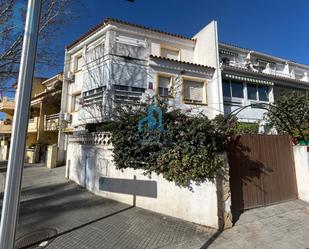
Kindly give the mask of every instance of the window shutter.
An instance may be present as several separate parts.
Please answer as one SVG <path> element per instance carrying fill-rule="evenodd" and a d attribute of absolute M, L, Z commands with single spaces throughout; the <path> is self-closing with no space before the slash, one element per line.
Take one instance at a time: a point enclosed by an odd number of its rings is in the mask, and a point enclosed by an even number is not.
<path fill-rule="evenodd" d="M 159 76 L 159 87 L 166 88 L 170 88 L 171 86 L 171 78 L 169 77 Z"/>
<path fill-rule="evenodd" d="M 193 102 L 203 103 L 204 97 L 204 93 L 203 88 L 204 90 L 204 84 L 201 82 L 188 81 L 184 81 L 184 94 L 185 100 L 190 100 Z"/>
<path fill-rule="evenodd" d="M 171 77 L 159 76 L 159 95 L 162 96 L 167 96 L 172 95 L 172 79 Z"/>

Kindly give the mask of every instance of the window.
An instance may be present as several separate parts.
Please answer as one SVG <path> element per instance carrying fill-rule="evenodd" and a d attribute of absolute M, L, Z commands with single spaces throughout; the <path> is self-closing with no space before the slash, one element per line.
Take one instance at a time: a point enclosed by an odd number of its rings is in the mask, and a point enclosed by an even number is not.
<path fill-rule="evenodd" d="M 75 112 L 80 110 L 81 102 L 81 94 L 75 94 L 77 95 L 73 95 L 72 98 L 72 111 Z"/>
<path fill-rule="evenodd" d="M 242 98 L 244 97 L 243 92 L 243 83 L 241 82 L 235 81 L 223 80 L 223 96 L 229 98 Z"/>
<path fill-rule="evenodd" d="M 229 65 L 230 63 L 230 59 L 226 57 L 223 57 L 221 60 L 224 65 Z"/>
<path fill-rule="evenodd" d="M 258 90 L 259 100 L 262 101 L 269 101 L 269 87 L 265 86 L 258 86 Z"/>
<path fill-rule="evenodd" d="M 247 84 L 247 89 L 248 99 L 251 100 L 265 101 L 269 101 L 269 97 L 268 96 L 269 90 L 268 86 L 259 86 L 252 84 Z"/>
<path fill-rule="evenodd" d="M 181 59 L 179 57 L 179 50 L 175 49 L 163 48 L 161 48 L 161 55 L 162 57 L 172 59 L 177 60 Z"/>
<path fill-rule="evenodd" d="M 80 56 L 76 58 L 76 65 L 75 69 L 76 71 L 80 71 L 82 68 L 83 64 L 83 60 L 82 56 Z"/>
<path fill-rule="evenodd" d="M 257 86 L 252 84 L 247 84 L 247 89 L 248 99 L 251 100 L 257 100 Z"/>
<path fill-rule="evenodd" d="M 165 76 L 159 75 L 158 78 L 158 92 L 159 96 L 164 97 L 172 97 L 173 95 L 173 78 L 170 76 Z"/>
<path fill-rule="evenodd" d="M 229 97 L 230 99 L 231 95 L 230 82 L 230 81 L 223 80 L 223 96 L 225 97 Z"/>
<path fill-rule="evenodd" d="M 135 87 L 131 87 L 131 90 L 134 92 L 144 93 L 145 92 L 145 88 Z"/>
<path fill-rule="evenodd" d="M 241 82 L 231 81 L 231 87 L 232 93 L 232 97 L 238 98 L 242 98 L 244 97 L 243 94 L 243 83 Z"/>
<path fill-rule="evenodd" d="M 184 80 L 183 82 L 184 86 L 184 100 L 185 102 L 201 104 L 206 104 L 206 97 L 205 86 L 204 82 L 188 80 Z"/>
<path fill-rule="evenodd" d="M 120 91 L 128 91 L 129 89 L 129 87 L 128 86 L 120 85 L 114 85 L 114 89 Z"/>

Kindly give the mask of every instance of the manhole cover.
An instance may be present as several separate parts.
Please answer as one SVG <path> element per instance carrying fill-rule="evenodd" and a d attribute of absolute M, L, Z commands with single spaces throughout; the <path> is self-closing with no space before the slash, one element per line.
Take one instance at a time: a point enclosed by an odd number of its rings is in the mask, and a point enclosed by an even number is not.
<path fill-rule="evenodd" d="M 18 239 L 17 239 L 15 247 L 16 249 L 31 248 L 38 248 L 38 246 L 37 244 L 43 241 L 47 241 L 54 236 L 57 235 L 57 230 L 52 228 L 44 228 L 37 231 L 34 231 L 25 235 Z"/>

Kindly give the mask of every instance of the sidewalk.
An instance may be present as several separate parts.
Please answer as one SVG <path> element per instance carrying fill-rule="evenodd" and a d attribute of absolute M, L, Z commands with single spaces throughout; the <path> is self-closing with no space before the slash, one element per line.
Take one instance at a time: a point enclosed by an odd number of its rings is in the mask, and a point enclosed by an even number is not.
<path fill-rule="evenodd" d="M 309 248 L 309 204 L 298 200 L 283 203 L 263 208 L 252 209 L 242 214 L 234 227 L 222 232 L 217 232 L 213 229 L 203 227 L 181 220 L 159 214 L 96 196 L 64 178 L 64 167 L 49 170 L 43 167 L 25 167 L 23 182 L 22 198 L 18 228 L 16 239 L 19 245 L 23 244 L 21 238 L 26 235 L 28 242 L 48 241 L 41 247 L 30 247 L 34 248 L 63 249 L 126 249 L 146 248 L 151 249 L 157 248 L 170 249 L 197 249 L 201 248 L 220 249 L 304 249 Z"/>
<path fill-rule="evenodd" d="M 41 166 L 26 167 L 24 171 L 22 196 L 21 198 L 20 215 L 16 239 L 19 245 L 23 245 L 22 238 L 34 242 L 47 240 L 48 236 L 54 236 L 52 241 L 44 248 L 104 248 L 108 249 L 117 248 L 194 248 L 198 249 L 208 240 L 215 231 L 180 220 L 162 215 L 96 196 L 64 178 L 64 167 L 49 170 Z"/>

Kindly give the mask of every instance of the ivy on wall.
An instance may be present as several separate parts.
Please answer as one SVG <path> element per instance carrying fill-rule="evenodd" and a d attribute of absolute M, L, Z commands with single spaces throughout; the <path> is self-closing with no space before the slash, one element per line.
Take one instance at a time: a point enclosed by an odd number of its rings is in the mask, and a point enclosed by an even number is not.
<path fill-rule="evenodd" d="M 201 183 L 207 180 L 214 181 L 217 174 L 225 170 L 225 166 L 222 154 L 227 136 L 231 135 L 233 128 L 230 122 L 226 121 L 223 116 L 218 116 L 211 121 L 207 116 L 201 114 L 192 116 L 179 110 L 168 110 L 165 102 L 157 102 L 156 104 L 162 111 L 162 125 L 163 129 L 149 129 L 147 122 L 142 129 L 137 128 L 139 121 L 147 116 L 147 110 L 150 106 L 123 106 L 115 108 L 113 122 L 106 123 L 101 125 L 100 130 L 112 132 L 112 140 L 115 166 L 119 169 L 131 168 L 144 170 L 145 174 L 155 173 L 160 174 L 169 181 L 174 181 L 178 186 L 190 187 L 193 181 L 197 183 Z"/>

